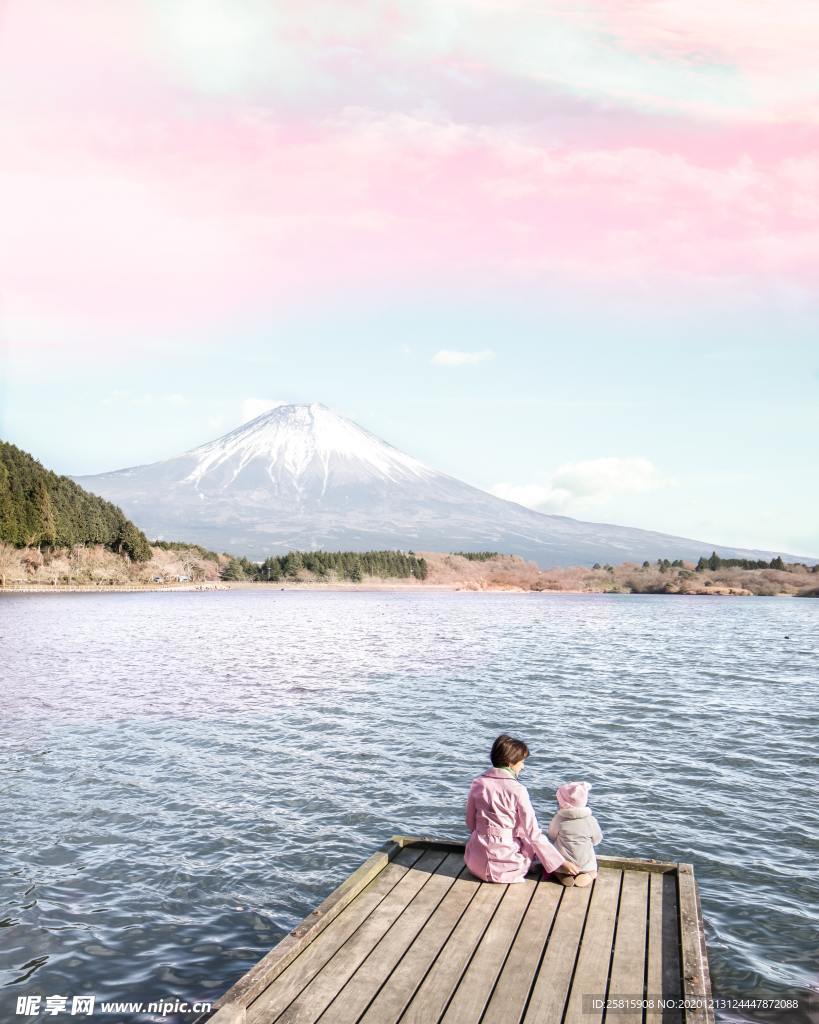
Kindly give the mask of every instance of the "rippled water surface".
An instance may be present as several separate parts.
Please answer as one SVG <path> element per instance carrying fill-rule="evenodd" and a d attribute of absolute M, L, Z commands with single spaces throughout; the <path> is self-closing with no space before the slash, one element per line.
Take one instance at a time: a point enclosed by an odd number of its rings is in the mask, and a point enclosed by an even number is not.
<path fill-rule="evenodd" d="M 555 785 L 579 777 L 593 782 L 592 805 L 606 835 L 600 853 L 693 862 L 701 891 L 715 994 L 748 996 L 762 992 L 801 998 L 804 1009 L 780 1020 L 809 1021 L 808 996 L 819 988 L 817 964 L 819 733 L 819 601 L 590 595 L 231 592 L 212 593 L 9 596 L 0 599 L 0 742 L 2 841 L 0 852 L 0 1020 L 13 1019 L 18 994 L 96 994 L 97 999 L 215 999 L 393 832 L 463 835 L 462 810 L 470 779 L 486 767 L 486 748 L 501 729 L 523 735 L 533 752 L 523 776 L 544 824 L 552 814 Z"/>

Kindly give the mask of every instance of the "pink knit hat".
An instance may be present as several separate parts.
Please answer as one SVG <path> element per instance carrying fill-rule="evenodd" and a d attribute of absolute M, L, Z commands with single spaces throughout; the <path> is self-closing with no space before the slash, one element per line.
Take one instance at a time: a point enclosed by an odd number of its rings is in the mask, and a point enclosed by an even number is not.
<path fill-rule="evenodd" d="M 584 782 L 570 782 L 559 787 L 556 792 L 557 800 L 560 808 L 580 808 L 586 806 L 588 798 L 588 794 L 592 787 L 591 784 Z"/>

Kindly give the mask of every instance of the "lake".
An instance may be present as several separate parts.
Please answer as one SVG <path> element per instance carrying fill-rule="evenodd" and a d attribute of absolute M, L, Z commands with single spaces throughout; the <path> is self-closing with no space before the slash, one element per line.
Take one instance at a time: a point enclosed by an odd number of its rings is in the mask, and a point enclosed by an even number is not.
<path fill-rule="evenodd" d="M 598 853 L 693 862 L 700 888 L 715 995 L 799 997 L 802 1008 L 782 1017 L 735 1010 L 718 1019 L 810 1021 L 808 999 L 819 991 L 817 956 L 819 821 L 819 600 L 481 593 L 354 593 L 234 590 L 230 592 L 24 595 L 0 597 L 0 747 L 2 842 L 0 849 L 0 1020 L 14 1020 L 17 995 L 94 994 L 99 1000 L 215 999 L 387 838 L 397 832 L 463 836 L 463 806 L 471 778 L 485 769 L 490 741 L 502 730 L 523 737 L 532 750 L 523 775 L 544 829 L 553 813 L 555 786 L 575 778 L 593 782 L 590 804 L 605 833 Z M 125 1013 L 117 1020 L 183 1020 Z"/>

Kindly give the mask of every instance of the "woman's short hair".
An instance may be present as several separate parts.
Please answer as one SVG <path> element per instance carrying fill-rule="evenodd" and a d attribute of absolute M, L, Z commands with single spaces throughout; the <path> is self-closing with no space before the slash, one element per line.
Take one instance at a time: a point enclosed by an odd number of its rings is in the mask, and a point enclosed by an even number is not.
<path fill-rule="evenodd" d="M 497 768 L 505 767 L 515 764 L 529 756 L 528 746 L 522 741 L 506 734 L 502 734 L 496 738 L 492 746 L 490 757 L 492 765 Z"/>

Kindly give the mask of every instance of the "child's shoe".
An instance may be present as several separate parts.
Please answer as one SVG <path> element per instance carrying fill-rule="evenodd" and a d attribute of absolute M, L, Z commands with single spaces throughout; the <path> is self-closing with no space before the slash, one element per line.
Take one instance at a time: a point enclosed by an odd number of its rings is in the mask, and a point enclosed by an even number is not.
<path fill-rule="evenodd" d="M 557 874 L 555 877 L 565 886 L 569 887 L 576 884 L 576 877 L 570 874 Z"/>
<path fill-rule="evenodd" d="M 577 887 L 587 887 L 591 885 L 594 879 L 590 873 L 580 873 L 572 880 Z"/>

